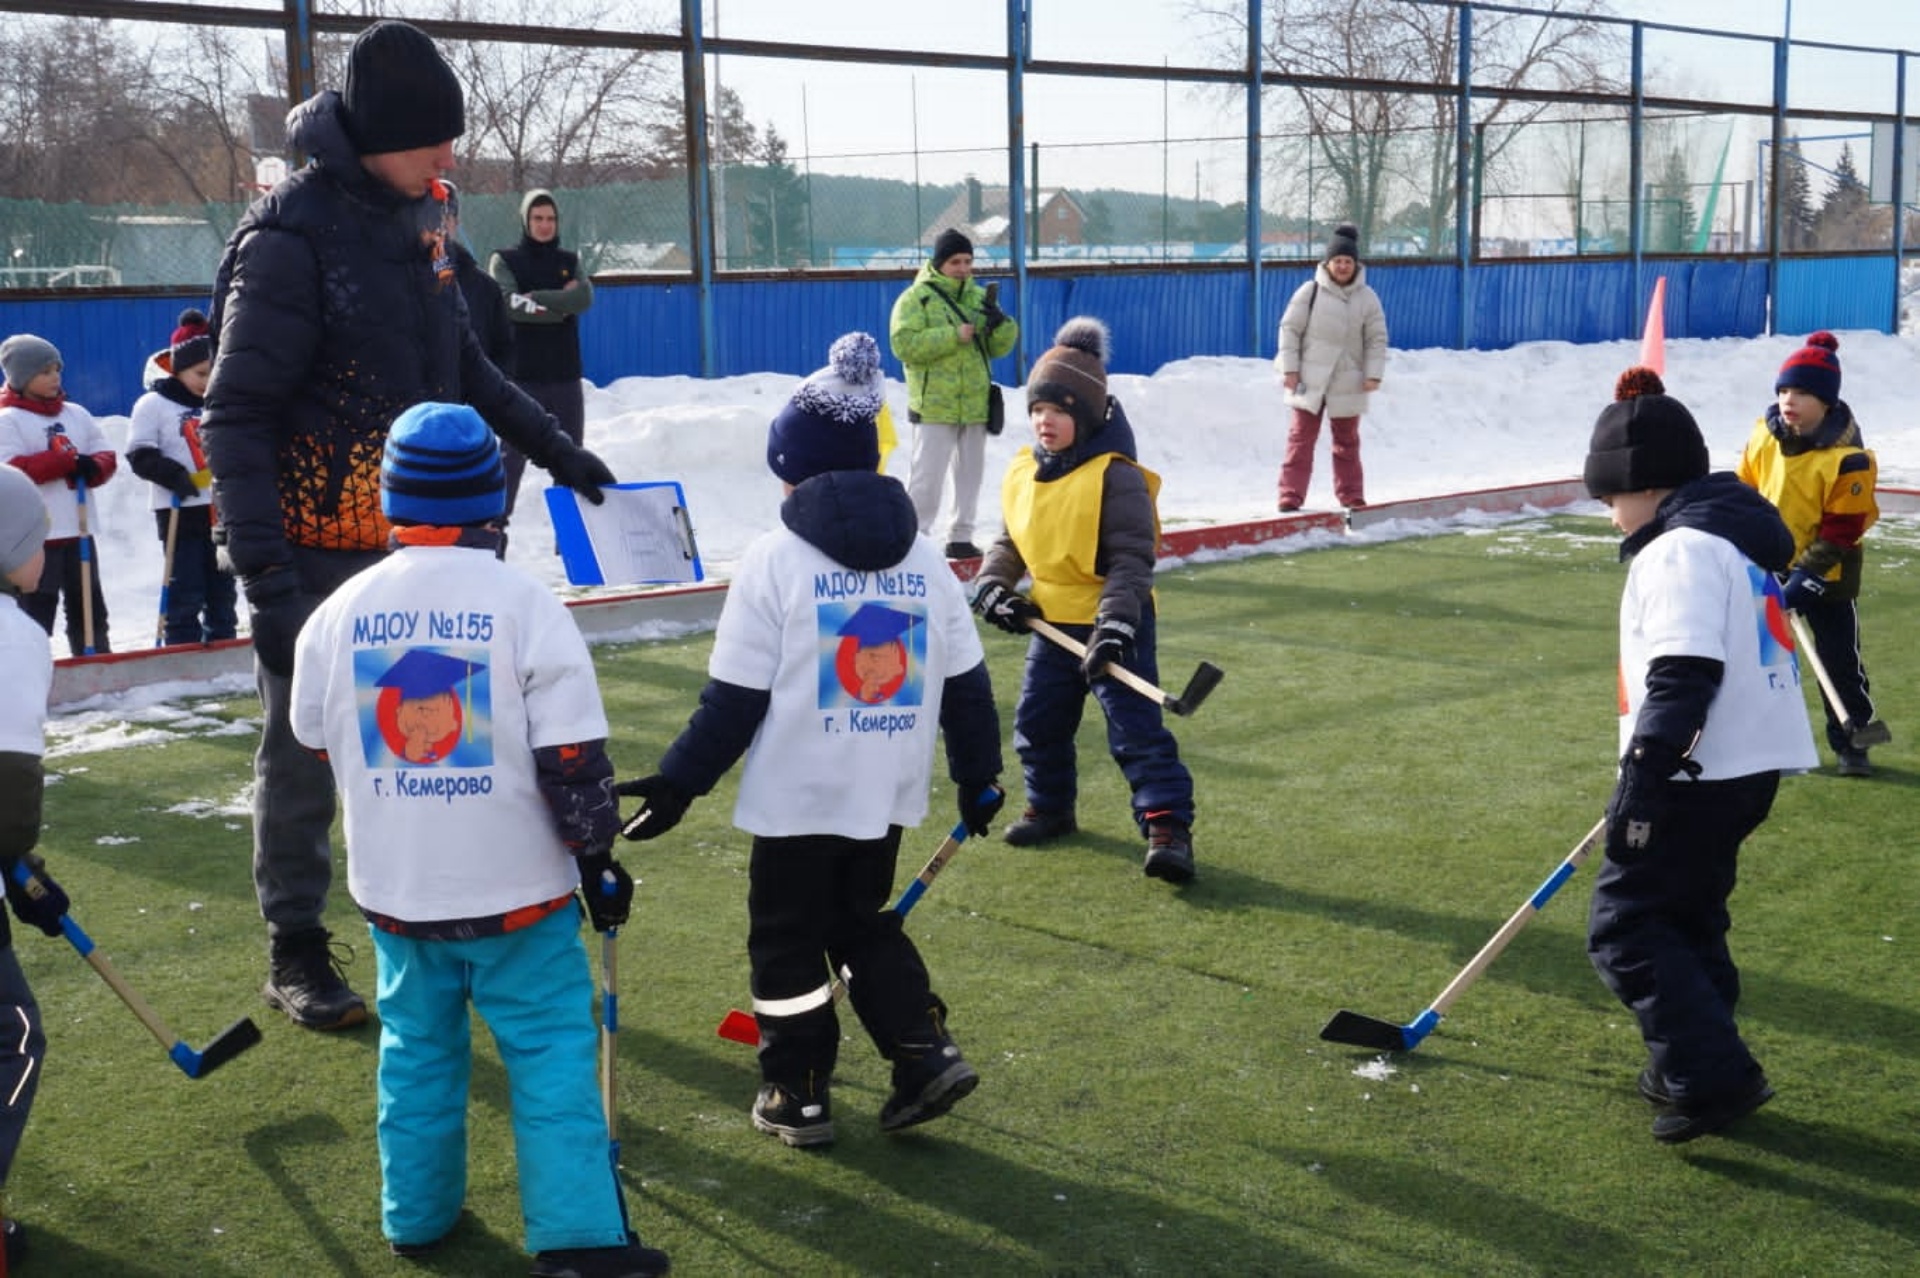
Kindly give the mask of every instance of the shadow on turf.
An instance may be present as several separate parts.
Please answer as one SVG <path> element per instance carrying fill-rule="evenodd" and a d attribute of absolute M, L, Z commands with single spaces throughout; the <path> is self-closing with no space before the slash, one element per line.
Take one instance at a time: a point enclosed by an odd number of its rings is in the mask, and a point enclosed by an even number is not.
<path fill-rule="evenodd" d="M 1502 1192 L 1485 1183 L 1448 1175 L 1425 1159 L 1390 1160 L 1373 1156 L 1263 1145 L 1272 1158 L 1312 1172 L 1316 1183 L 1402 1223 L 1396 1232 L 1424 1236 L 1430 1245 L 1422 1250 L 1408 1248 L 1391 1269 L 1381 1267 L 1387 1258 L 1381 1257 L 1369 1272 L 1435 1272 L 1448 1238 L 1471 1237 L 1488 1249 L 1510 1256 L 1521 1272 L 1544 1274 L 1563 1272 L 1568 1256 L 1604 1257 L 1608 1273 L 1657 1273 L 1661 1257 L 1644 1246 L 1640 1227 L 1613 1229 L 1543 1207 L 1541 1202 Z M 1444 1269 L 1437 1272 L 1473 1272 L 1465 1269 Z"/>
<path fill-rule="evenodd" d="M 1699 1151 L 1687 1150 L 1689 1163 L 1752 1189 L 1800 1198 L 1866 1226 L 1888 1230 L 1907 1240 L 1920 1236 L 1920 1209 L 1911 1193 L 1920 1174 L 1920 1149 L 1913 1144 L 1873 1138 L 1854 1130 L 1803 1121 L 1776 1112 L 1764 1111 L 1727 1133 L 1727 1143 L 1770 1154 L 1788 1165 L 1820 1168 L 1860 1185 L 1881 1189 L 1896 1187 L 1890 1194 L 1849 1187 L 1780 1167 L 1766 1166 L 1715 1152 L 1724 1146 L 1710 1144 Z M 1912 1120 L 1894 1123 L 1892 1130 L 1913 1131 Z"/>

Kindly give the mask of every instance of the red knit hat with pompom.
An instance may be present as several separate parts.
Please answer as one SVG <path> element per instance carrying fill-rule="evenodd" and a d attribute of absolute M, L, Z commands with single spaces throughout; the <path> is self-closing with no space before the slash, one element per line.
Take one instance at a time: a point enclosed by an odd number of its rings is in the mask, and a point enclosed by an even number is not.
<path fill-rule="evenodd" d="M 1802 348 L 1794 352 L 1783 364 L 1776 379 L 1775 393 L 1788 388 L 1800 389 L 1814 396 L 1830 407 L 1839 400 L 1842 374 L 1837 355 L 1838 339 L 1830 332 L 1824 330 L 1812 334 Z"/>

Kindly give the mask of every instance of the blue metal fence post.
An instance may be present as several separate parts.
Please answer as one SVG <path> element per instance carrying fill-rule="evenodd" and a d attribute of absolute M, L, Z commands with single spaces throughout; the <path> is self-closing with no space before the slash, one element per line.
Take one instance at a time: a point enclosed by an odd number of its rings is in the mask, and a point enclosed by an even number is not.
<path fill-rule="evenodd" d="M 1026 185 L 1022 166 L 1025 147 L 1024 114 L 1024 73 L 1031 50 L 1029 0 L 1007 0 L 1007 98 L 1009 242 L 1017 301 L 1023 316 L 1032 314 L 1027 267 Z M 1016 376 L 1023 385 L 1027 374 L 1026 350 L 1032 333 L 1031 320 L 1023 321 L 1014 354 Z"/>
<path fill-rule="evenodd" d="M 1248 30 L 1246 91 L 1248 95 L 1247 116 L 1246 193 L 1247 205 L 1246 232 L 1249 260 L 1248 353 L 1256 358 L 1262 354 L 1262 275 L 1263 263 L 1261 159 L 1262 153 L 1262 55 L 1261 42 L 1262 8 L 1259 0 L 1248 0 Z"/>
<path fill-rule="evenodd" d="M 1898 334 L 1901 328 L 1903 262 L 1905 249 L 1904 223 L 1907 194 L 1904 181 L 1907 108 L 1906 82 L 1908 54 L 1896 53 L 1896 94 L 1893 129 L 1891 198 L 1893 217 L 1892 239 L 1894 284 L 1889 333 Z"/>
<path fill-rule="evenodd" d="M 1636 331 L 1639 301 L 1644 280 L 1644 217 L 1643 194 L 1644 166 L 1644 25 L 1636 20 L 1631 26 L 1629 133 L 1629 197 L 1628 202 L 1630 275 L 1632 287 L 1626 298 L 1625 331 L 1630 334 Z"/>
<path fill-rule="evenodd" d="M 714 260 L 711 230 L 711 173 L 706 102 L 702 0 L 682 0 L 684 106 L 687 143 L 689 226 L 699 337 L 699 366 L 702 377 L 718 376 L 716 329 L 713 289 Z"/>
<path fill-rule="evenodd" d="M 1455 252 L 1459 286 L 1458 292 L 1459 312 L 1456 342 L 1456 349 L 1470 349 L 1472 338 L 1470 260 L 1471 256 L 1469 203 L 1471 199 L 1470 177 L 1472 142 L 1472 99 L 1471 88 L 1472 66 L 1472 6 L 1464 3 L 1458 10 L 1458 78 L 1455 135 L 1456 158 L 1454 183 L 1456 211 Z"/>
<path fill-rule="evenodd" d="M 1784 189 L 1782 167 L 1787 158 L 1786 145 L 1786 109 L 1788 90 L 1788 55 L 1790 36 L 1785 34 L 1775 43 L 1774 76 L 1771 129 L 1772 139 L 1772 169 L 1768 183 L 1768 198 L 1770 210 L 1767 261 L 1767 294 L 1772 304 L 1767 308 L 1766 331 L 1769 335 L 1777 333 L 1777 319 L 1780 308 L 1780 284 L 1783 230 L 1782 219 Z"/>

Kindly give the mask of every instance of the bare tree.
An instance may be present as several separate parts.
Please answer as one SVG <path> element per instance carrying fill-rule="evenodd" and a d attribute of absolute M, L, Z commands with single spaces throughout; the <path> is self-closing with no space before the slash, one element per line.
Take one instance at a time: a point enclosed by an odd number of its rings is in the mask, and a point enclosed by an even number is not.
<path fill-rule="evenodd" d="M 1432 252 L 1444 241 L 1455 216 L 1457 77 L 1460 26 L 1454 6 L 1396 0 L 1282 0 L 1271 6 L 1261 42 L 1263 67 L 1302 79 L 1359 81 L 1353 85 L 1290 84 L 1280 129 L 1300 139 L 1298 147 L 1278 149 L 1271 177 L 1284 182 L 1302 164 L 1330 176 L 1344 205 L 1338 214 L 1358 225 L 1365 243 L 1399 203 L 1424 215 L 1421 238 Z M 1474 10 L 1472 59 L 1477 159 L 1482 166 L 1498 165 L 1503 150 L 1525 134 L 1524 126 L 1551 110 L 1552 103 L 1523 95 L 1527 92 L 1622 91 L 1605 66 L 1620 40 L 1611 27 L 1594 19 L 1606 13 L 1604 0 L 1539 0 L 1537 13 Z M 1219 33 L 1215 46 L 1234 62 L 1244 61 L 1244 8 L 1221 0 L 1195 0 L 1193 13 Z"/>

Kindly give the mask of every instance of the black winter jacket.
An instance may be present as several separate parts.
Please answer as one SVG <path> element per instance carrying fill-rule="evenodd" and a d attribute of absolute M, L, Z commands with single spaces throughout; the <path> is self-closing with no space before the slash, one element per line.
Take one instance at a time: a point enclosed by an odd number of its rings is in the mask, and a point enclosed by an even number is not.
<path fill-rule="evenodd" d="M 550 416 L 491 365 L 471 330 L 461 290 L 435 269 L 432 235 L 443 224 L 440 200 L 405 198 L 365 171 L 345 130 L 340 96 L 330 89 L 298 105 L 289 115 L 288 144 L 314 159 L 251 206 L 229 240 L 217 273 L 211 319 L 216 355 L 202 428 L 215 481 L 213 491 L 235 570 L 247 578 L 293 562 L 296 548 L 379 552 L 388 532 L 379 510 L 379 464 L 388 428 L 399 412 L 420 401 L 467 402 L 506 440 L 542 467 L 573 446 Z"/>

